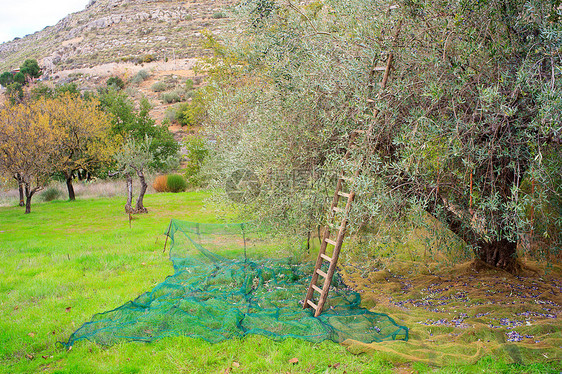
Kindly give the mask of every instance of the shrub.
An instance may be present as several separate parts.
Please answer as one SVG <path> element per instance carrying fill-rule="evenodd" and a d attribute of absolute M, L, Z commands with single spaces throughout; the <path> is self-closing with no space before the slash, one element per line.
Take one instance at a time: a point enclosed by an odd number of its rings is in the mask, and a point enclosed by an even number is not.
<path fill-rule="evenodd" d="M 131 78 L 131 83 L 136 84 L 138 84 L 142 82 L 147 79 L 150 75 L 146 70 L 140 70 L 138 73 Z"/>
<path fill-rule="evenodd" d="M 161 92 L 166 90 L 167 88 L 167 84 L 164 82 L 160 82 L 162 81 L 154 83 L 151 87 L 151 90 L 154 92 Z"/>
<path fill-rule="evenodd" d="M 165 103 L 174 103 L 183 101 L 185 98 L 185 91 L 181 89 L 177 89 L 173 91 L 161 94 L 161 95 L 160 99 Z"/>
<path fill-rule="evenodd" d="M 20 84 L 24 85 L 26 83 L 26 79 L 24 74 L 20 72 L 17 72 L 13 77 L 13 81 Z"/>
<path fill-rule="evenodd" d="M 157 59 L 152 55 L 150 54 L 146 54 L 148 55 L 143 56 L 142 61 L 143 63 L 147 63 L 155 61 Z"/>
<path fill-rule="evenodd" d="M 171 174 L 167 176 L 167 185 L 168 191 L 176 193 L 185 191 L 187 188 L 187 182 L 183 176 L 178 174 Z"/>
<path fill-rule="evenodd" d="M 125 83 L 123 81 L 120 77 L 110 77 L 107 81 L 107 86 L 109 87 L 113 87 L 117 89 L 122 89 L 125 87 Z"/>
<path fill-rule="evenodd" d="M 169 123 L 176 123 L 178 122 L 178 118 L 179 112 L 177 107 L 175 106 L 171 107 L 168 107 L 165 111 L 164 116 L 164 120 L 165 120 Z"/>
<path fill-rule="evenodd" d="M 181 125 L 186 126 L 195 126 L 200 125 L 203 119 L 205 112 L 205 110 L 201 101 L 195 98 L 191 102 L 181 106 L 179 111 L 178 120 Z"/>
<path fill-rule="evenodd" d="M 226 18 L 226 14 L 222 12 L 218 12 L 214 13 L 211 17 L 214 19 L 219 19 Z"/>
<path fill-rule="evenodd" d="M 154 188 L 156 192 L 168 192 L 167 183 L 167 178 L 169 178 L 165 175 L 159 175 L 154 179 L 153 184 L 153 188 Z"/>
<path fill-rule="evenodd" d="M 43 201 L 47 202 L 59 199 L 62 195 L 61 191 L 60 191 L 55 187 L 49 187 L 41 193 L 41 197 Z"/>
<path fill-rule="evenodd" d="M 6 87 L 12 83 L 13 83 L 13 78 L 14 78 L 12 73 L 8 71 L 6 71 L 0 75 L 0 85 L 3 85 L 1 86 Z"/>

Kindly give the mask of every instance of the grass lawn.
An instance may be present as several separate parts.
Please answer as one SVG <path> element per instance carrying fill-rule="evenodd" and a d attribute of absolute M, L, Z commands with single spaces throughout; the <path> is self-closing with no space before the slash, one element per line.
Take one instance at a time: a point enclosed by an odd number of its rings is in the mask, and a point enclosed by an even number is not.
<path fill-rule="evenodd" d="M 286 373 L 327 373 L 462 372 L 559 372 L 561 367 L 554 363 L 539 363 L 524 367 L 486 356 L 475 364 L 436 367 L 390 356 L 378 351 L 360 351 L 367 353 L 358 354 L 348 347 L 331 342 L 317 344 L 291 339 L 278 343 L 258 336 L 212 344 L 201 340 L 182 337 L 167 338 L 153 343 L 125 343 L 106 348 L 87 342 L 79 342 L 69 352 L 58 342 L 67 340 L 73 332 L 96 313 L 113 309 L 151 289 L 174 271 L 166 255 L 162 254 L 164 233 L 171 218 L 202 222 L 224 222 L 229 217 L 222 217 L 204 202 L 208 194 L 203 191 L 177 194 L 154 194 L 146 196 L 145 204 L 150 213 L 135 217 L 130 226 L 128 216 L 123 213 L 124 202 L 122 197 L 43 203 L 34 203 L 31 214 L 25 215 L 20 207 L 0 207 L 0 373 L 52 372 L 57 373 L 235 373 Z M 394 349 L 400 349 L 400 342 L 393 342 Z M 298 363 L 288 362 L 297 357 Z"/>

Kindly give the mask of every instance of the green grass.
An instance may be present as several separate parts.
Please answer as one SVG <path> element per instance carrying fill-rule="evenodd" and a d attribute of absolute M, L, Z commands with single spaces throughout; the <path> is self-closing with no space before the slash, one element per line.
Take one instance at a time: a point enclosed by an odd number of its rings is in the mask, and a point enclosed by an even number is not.
<path fill-rule="evenodd" d="M 129 228 L 129 217 L 123 213 L 124 199 L 118 198 L 34 203 L 31 214 L 25 215 L 20 207 L 0 208 L 0 373 L 26 373 L 41 372 L 64 373 L 216 373 L 232 372 L 261 373 L 299 372 L 322 373 L 394 373 L 398 367 L 423 372 L 437 369 L 428 365 L 394 361 L 380 353 L 352 354 L 345 346 L 330 342 L 315 344 L 293 339 L 276 342 L 258 336 L 212 344 L 201 340 L 182 337 L 167 338 L 150 344 L 126 343 L 104 348 L 89 342 L 79 342 L 69 351 L 56 342 L 66 341 L 73 332 L 96 313 L 112 309 L 151 289 L 172 273 L 172 265 L 163 253 L 164 233 L 171 218 L 203 222 L 225 222 L 230 217 L 219 217 L 217 211 L 204 203 L 208 192 L 146 195 L 145 204 L 150 213 L 134 217 Z M 500 360 L 484 359 L 475 365 L 438 368 L 436 372 L 556 372 L 553 367 L 545 364 L 523 367 L 506 364 Z M 291 358 L 298 358 L 298 364 L 290 363 Z"/>

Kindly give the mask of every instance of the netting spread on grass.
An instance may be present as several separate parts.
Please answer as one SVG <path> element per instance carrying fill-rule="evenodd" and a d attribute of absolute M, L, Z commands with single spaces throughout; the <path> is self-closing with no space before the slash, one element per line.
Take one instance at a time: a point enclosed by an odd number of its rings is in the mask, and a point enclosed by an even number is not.
<path fill-rule="evenodd" d="M 268 259 L 282 250 L 282 243 L 266 236 L 250 224 L 203 224 L 172 220 L 168 231 L 171 242 L 170 256 L 175 272 L 152 290 L 113 310 L 97 314 L 72 334 L 66 345 L 71 347 L 76 341 L 87 339 L 102 345 L 110 345 L 122 341 L 141 341 L 148 342 L 165 337 L 181 335 L 200 338 L 213 343 L 232 338 L 240 338 L 250 334 L 258 334 L 277 340 L 291 337 L 316 342 L 328 339 L 338 342 L 350 339 L 368 343 L 408 338 L 408 328 L 397 325 L 388 315 L 371 312 L 360 307 L 360 295 L 345 286 L 337 274 L 334 279 L 324 313 L 318 317 L 313 317 L 311 309 L 302 309 L 302 303 L 313 269 L 313 263 L 296 263 L 290 259 Z"/>

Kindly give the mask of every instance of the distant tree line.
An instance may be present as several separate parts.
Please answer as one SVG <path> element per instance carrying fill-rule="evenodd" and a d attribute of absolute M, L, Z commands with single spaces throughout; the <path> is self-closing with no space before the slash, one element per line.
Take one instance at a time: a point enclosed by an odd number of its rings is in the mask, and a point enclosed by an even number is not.
<path fill-rule="evenodd" d="M 6 71 L 0 74 L 0 84 L 7 89 L 7 96 L 11 102 L 20 102 L 23 98 L 23 87 L 29 83 L 34 79 L 38 78 L 43 74 L 38 64 L 37 60 L 33 59 L 27 59 L 20 67 L 19 72 Z"/>
<path fill-rule="evenodd" d="M 0 174 L 16 179 L 20 192 L 20 205 L 27 207 L 25 213 L 31 212 L 31 202 L 33 195 L 45 187 L 53 176 L 58 175 L 65 179 L 69 200 L 75 200 L 73 180 L 80 173 L 102 176 L 119 173 L 126 177 L 129 197 L 125 209 L 128 213 L 143 213 L 147 211 L 143 204 L 143 199 L 147 186 L 144 173 L 150 170 L 164 170 L 177 167 L 179 146 L 167 128 L 157 125 L 149 115 L 150 105 L 144 98 L 138 108 L 114 80 L 94 92 L 81 93 L 74 83 L 51 87 L 44 84 L 34 84 L 24 90 L 14 98 L 11 90 L 6 91 L 9 99 L 0 110 Z M 2 84 L 9 88 L 18 83 L 12 80 L 21 73 L 25 77 L 24 82 L 28 84 L 41 73 L 39 67 L 27 60 L 22 66 L 19 73 L 14 75 L 10 72 L 2 74 Z M 141 189 L 136 205 L 132 208 L 132 179 L 134 175 L 139 178 Z"/>

